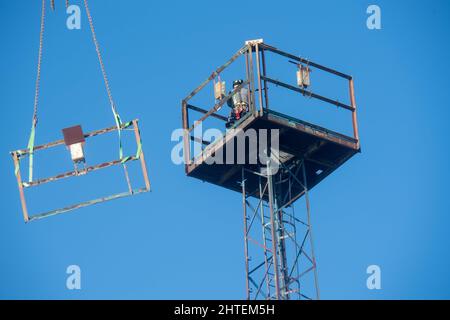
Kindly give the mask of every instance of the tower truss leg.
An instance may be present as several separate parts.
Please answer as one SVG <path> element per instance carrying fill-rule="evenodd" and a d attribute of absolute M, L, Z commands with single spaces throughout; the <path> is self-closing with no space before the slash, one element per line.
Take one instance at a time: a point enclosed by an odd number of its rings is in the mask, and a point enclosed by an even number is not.
<path fill-rule="evenodd" d="M 242 182 L 241 180 L 244 224 L 244 242 L 246 277 L 246 299 L 277 299 L 281 300 L 296 299 L 319 299 L 319 292 L 317 268 L 311 223 L 311 208 L 305 167 L 307 163 L 303 160 L 298 160 L 288 165 L 281 164 L 276 173 L 272 173 L 271 166 L 264 167 L 258 172 L 242 168 Z M 305 203 L 304 209 L 297 213 L 293 205 L 297 200 Z M 257 182 L 257 188 L 249 189 L 248 179 Z"/>

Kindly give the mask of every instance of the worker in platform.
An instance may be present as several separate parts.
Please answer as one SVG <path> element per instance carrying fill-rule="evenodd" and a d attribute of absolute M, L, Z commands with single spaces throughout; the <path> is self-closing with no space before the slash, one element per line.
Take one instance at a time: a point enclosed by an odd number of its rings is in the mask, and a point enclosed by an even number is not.
<path fill-rule="evenodd" d="M 231 111 L 226 124 L 226 128 L 231 128 L 235 123 L 235 122 L 240 120 L 248 111 L 248 88 L 243 87 L 235 93 L 227 102 L 228 105 L 231 109 Z M 237 87 L 243 84 L 243 80 L 241 79 L 233 81 L 233 91 Z"/>

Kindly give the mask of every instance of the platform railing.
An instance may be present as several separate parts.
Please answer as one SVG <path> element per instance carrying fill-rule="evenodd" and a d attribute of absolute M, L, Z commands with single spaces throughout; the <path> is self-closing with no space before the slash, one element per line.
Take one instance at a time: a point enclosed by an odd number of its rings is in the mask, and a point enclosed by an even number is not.
<path fill-rule="evenodd" d="M 288 53 L 266 44 L 260 40 L 246 41 L 244 46 L 237 51 L 229 60 L 212 72 L 210 76 L 205 80 L 187 96 L 182 101 L 182 123 L 184 131 L 184 155 L 186 164 L 190 164 L 194 157 L 191 156 L 190 141 L 196 141 L 203 145 L 209 143 L 191 135 L 193 130 L 209 118 L 215 118 L 226 122 L 227 118 L 217 113 L 221 108 L 235 93 L 245 86 L 249 89 L 249 108 L 250 114 L 258 115 L 263 115 L 266 111 L 270 110 L 269 104 L 268 83 L 302 94 L 307 97 L 316 99 L 349 111 L 352 113 L 352 121 L 353 137 L 357 149 L 359 149 L 359 139 L 354 83 L 352 76 L 322 65 L 301 57 Z M 325 72 L 344 79 L 348 81 L 348 92 L 350 103 L 348 104 L 311 91 L 306 88 L 291 85 L 275 79 L 267 75 L 266 59 L 266 51 L 282 56 L 311 68 L 315 68 Z M 245 69 L 246 77 L 243 83 L 239 86 L 235 88 L 227 95 L 215 103 L 211 109 L 204 109 L 189 102 L 210 83 L 220 79 L 220 75 L 241 56 L 245 56 Z M 190 123 L 190 115 L 189 111 L 194 111 L 203 115 L 192 123 Z"/>
<path fill-rule="evenodd" d="M 249 97 L 249 109 L 252 113 L 256 112 L 254 105 L 255 95 L 254 85 L 252 47 L 250 44 L 246 44 L 235 53 L 229 60 L 212 72 L 210 76 L 205 80 L 187 96 L 182 101 L 182 124 L 184 131 L 184 151 L 185 163 L 188 164 L 193 160 L 193 156 L 191 156 L 190 141 L 195 141 L 204 145 L 209 143 L 202 140 L 198 141 L 199 138 L 192 136 L 192 131 L 210 117 L 218 119 L 226 122 L 227 118 L 217 113 L 226 102 L 237 92 L 244 87 L 248 87 Z M 216 81 L 227 68 L 241 56 L 245 56 L 246 68 L 246 76 L 244 82 L 235 88 L 227 95 L 215 103 L 213 107 L 208 110 L 189 103 L 189 101 L 193 98 L 209 84 Z M 202 114 L 202 116 L 191 124 L 189 114 L 189 110 Z"/>
<path fill-rule="evenodd" d="M 354 88 L 354 81 L 352 76 L 328 67 L 319 64 L 309 60 L 280 50 L 264 43 L 255 43 L 255 48 L 256 54 L 261 51 L 261 63 L 257 57 L 257 63 L 258 77 L 257 81 L 260 87 L 258 87 L 260 94 L 265 96 L 265 108 L 269 109 L 269 101 L 267 89 L 267 83 L 271 83 L 284 88 L 300 93 L 305 96 L 317 99 L 332 105 L 351 111 L 352 115 L 352 122 L 353 136 L 359 150 L 359 139 L 355 93 Z M 265 60 L 265 50 L 305 65 L 311 68 L 315 68 L 325 72 L 344 79 L 348 81 L 348 93 L 350 104 L 343 103 L 336 99 L 332 99 L 303 88 L 293 86 L 271 78 L 267 76 Z M 263 90 L 261 87 L 261 83 L 264 84 Z M 261 99 L 260 106 L 262 106 L 262 96 Z"/>

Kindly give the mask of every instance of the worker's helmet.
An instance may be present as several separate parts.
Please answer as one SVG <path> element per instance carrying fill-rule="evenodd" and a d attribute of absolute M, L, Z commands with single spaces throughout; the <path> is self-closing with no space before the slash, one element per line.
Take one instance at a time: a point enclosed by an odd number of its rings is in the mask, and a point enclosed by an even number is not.
<path fill-rule="evenodd" d="M 235 87 L 240 85 L 244 82 L 243 81 L 242 79 L 237 79 L 239 80 L 234 80 L 233 83 L 233 87 Z"/>

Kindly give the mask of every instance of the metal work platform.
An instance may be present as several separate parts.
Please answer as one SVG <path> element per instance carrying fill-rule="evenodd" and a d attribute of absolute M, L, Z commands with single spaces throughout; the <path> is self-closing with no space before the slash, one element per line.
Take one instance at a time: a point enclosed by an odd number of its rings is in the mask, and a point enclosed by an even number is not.
<path fill-rule="evenodd" d="M 279 129 L 279 145 L 281 154 L 285 156 L 287 165 L 295 164 L 298 160 L 304 159 L 307 165 L 307 173 L 310 189 L 317 184 L 351 157 L 359 151 L 357 140 L 309 123 L 269 110 L 265 110 L 261 113 L 249 114 L 238 127 L 244 131 L 254 129 L 257 133 L 261 129 Z M 236 191 L 241 192 L 240 184 L 235 183 L 241 179 L 241 169 L 245 168 L 254 171 L 258 170 L 261 164 L 237 164 L 235 160 L 233 164 L 224 164 L 209 163 L 208 158 L 218 153 L 223 153 L 226 158 L 230 138 L 235 140 L 233 154 L 236 154 L 236 137 L 229 137 L 225 136 L 225 140 L 219 140 L 203 152 L 205 156 L 196 161 L 186 165 L 186 175 Z M 250 192 L 258 189 L 257 177 L 247 179 L 247 187 Z"/>
<path fill-rule="evenodd" d="M 191 99 L 204 89 L 207 84 L 212 81 L 216 84 L 216 79 L 233 63 L 241 56 L 245 56 L 246 62 L 246 79 L 243 85 L 248 87 L 250 94 L 250 111 L 235 127 L 245 132 L 249 129 L 254 129 L 258 133 L 260 129 L 279 129 L 279 136 L 280 152 L 289 158 L 285 161 L 292 163 L 304 159 L 307 165 L 307 178 L 311 189 L 360 150 L 357 125 L 353 81 L 352 77 L 329 68 L 279 50 L 260 41 L 250 41 L 222 66 L 212 73 L 210 77 L 182 101 L 183 115 L 183 127 L 186 131 L 185 142 L 185 171 L 188 176 L 239 192 L 241 192 L 240 186 L 235 182 L 240 180 L 241 169 L 257 170 L 260 165 L 247 163 L 239 164 L 235 161 L 231 164 L 222 163 L 218 164 L 212 163 L 208 159 L 219 153 L 227 157 L 227 144 L 233 139 L 236 147 L 236 132 L 224 132 L 224 138 L 212 143 L 194 135 L 195 129 L 210 118 L 217 119 L 224 122 L 227 118 L 219 113 L 228 98 L 232 96 L 232 92 L 214 105 L 210 110 L 201 108 L 190 103 Z M 309 98 L 314 98 L 336 106 L 352 113 L 353 137 L 348 136 L 285 114 L 269 108 L 269 96 L 268 92 L 269 84 L 299 93 Z M 307 65 L 311 68 L 316 68 L 348 81 L 350 103 L 346 104 L 312 92 L 307 89 L 272 79 L 266 73 L 265 54 L 266 50 L 299 63 Z M 192 155 L 191 141 L 202 143 L 201 154 Z M 203 115 L 191 125 L 189 120 L 193 111 Z M 256 190 L 258 184 L 251 178 L 247 183 L 248 190 Z M 256 66 L 253 65 L 256 60 Z"/>
<path fill-rule="evenodd" d="M 244 223 L 244 244 L 247 299 L 319 299 L 318 275 L 313 242 L 309 195 L 310 190 L 354 155 L 360 151 L 353 80 L 351 76 L 288 53 L 266 44 L 261 40 L 246 41 L 244 46 L 223 65 L 215 70 L 208 78 L 182 101 L 185 172 L 189 176 L 241 193 Z M 269 98 L 269 88 L 279 88 L 309 99 L 317 100 L 351 113 L 353 137 L 304 120 L 296 116 L 272 107 L 272 102 Z M 311 70 L 319 71 L 348 82 L 348 103 L 326 97 L 311 90 L 311 83 L 316 80 L 310 74 Z M 284 82 L 268 75 L 267 52 L 297 66 L 291 73 L 297 75 L 297 84 Z M 241 56 L 245 61 L 242 79 L 234 82 L 232 90 L 227 93 L 222 79 L 226 76 L 224 71 L 236 64 Z M 242 107 L 242 96 L 247 95 L 244 104 L 246 112 L 231 123 L 224 110 L 224 105 L 235 99 L 237 93 Z M 212 108 L 202 106 L 204 102 L 193 102 L 194 96 L 198 101 L 198 94 L 205 92 L 212 83 L 214 102 Z M 294 211 L 294 204 L 299 200 L 305 200 L 305 209 L 301 213 Z M 214 134 L 204 134 L 202 129 L 214 129 Z M 292 104 L 295 112 L 296 100 L 284 103 Z M 240 73 L 234 70 L 233 77 Z"/>

